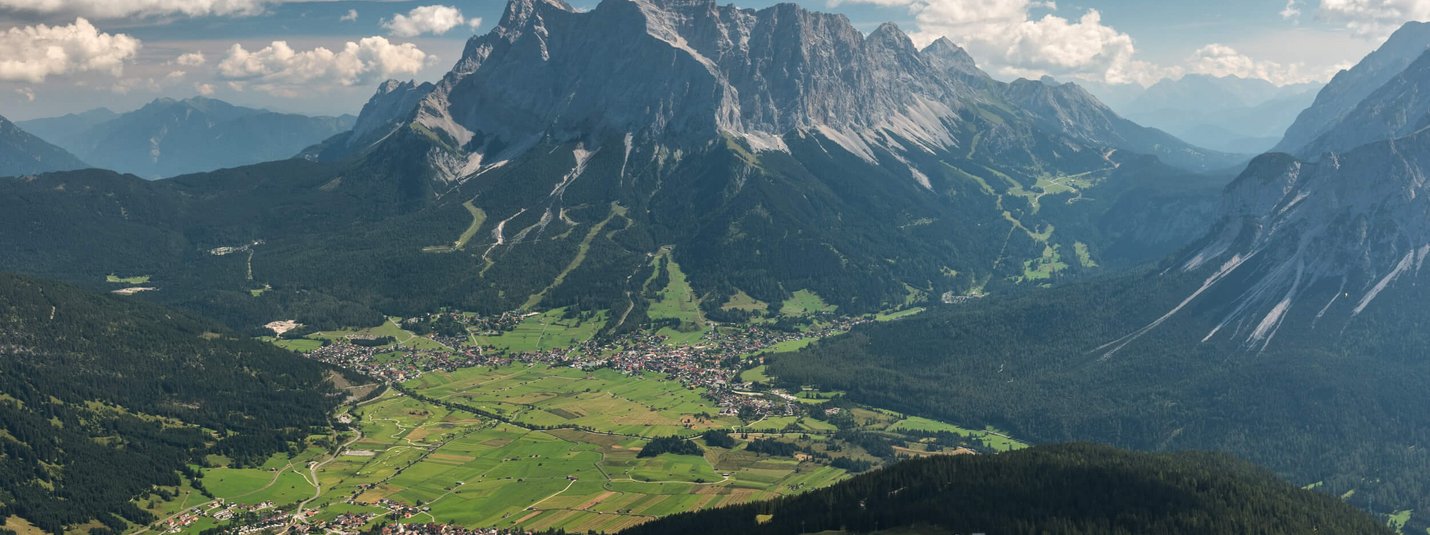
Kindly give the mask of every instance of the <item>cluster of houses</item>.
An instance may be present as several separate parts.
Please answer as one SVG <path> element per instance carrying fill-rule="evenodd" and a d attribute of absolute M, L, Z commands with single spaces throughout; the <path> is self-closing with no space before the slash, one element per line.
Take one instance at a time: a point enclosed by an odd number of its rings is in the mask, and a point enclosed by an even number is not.
<path fill-rule="evenodd" d="M 573 347 L 514 353 L 487 348 L 463 347 L 464 340 L 454 340 L 450 345 L 458 349 L 431 350 L 396 347 L 371 347 L 339 341 L 309 352 L 310 358 L 362 372 L 389 382 L 402 382 L 432 371 L 447 371 L 476 366 L 498 366 L 516 363 L 540 364 L 589 370 L 608 368 L 631 374 L 660 373 L 690 388 L 701 388 L 720 408 L 722 413 L 760 416 L 798 413 L 798 404 L 792 396 L 774 391 L 753 391 L 753 385 L 737 383 L 736 377 L 746 363 L 745 357 L 780 343 L 803 338 L 830 336 L 869 320 L 861 318 L 840 318 L 803 332 L 789 332 L 758 325 L 710 331 L 697 345 L 671 346 L 663 336 L 647 331 L 634 332 Z M 515 328 L 524 316 L 514 312 L 493 316 L 440 312 L 407 320 L 403 323 L 428 322 L 440 317 L 460 322 L 470 331 L 488 335 Z"/>
<path fill-rule="evenodd" d="M 449 524 L 432 523 L 414 524 L 391 524 L 383 527 L 381 531 L 382 535 L 526 535 L 533 532 L 516 528 L 495 528 L 471 529 Z"/>
<path fill-rule="evenodd" d="M 257 504 L 249 505 L 226 502 L 222 497 L 209 502 L 206 506 L 196 506 L 165 520 L 166 533 L 179 533 L 202 518 L 210 517 L 221 523 L 229 520 L 242 513 L 258 512 L 275 508 L 274 502 L 268 501 Z"/>

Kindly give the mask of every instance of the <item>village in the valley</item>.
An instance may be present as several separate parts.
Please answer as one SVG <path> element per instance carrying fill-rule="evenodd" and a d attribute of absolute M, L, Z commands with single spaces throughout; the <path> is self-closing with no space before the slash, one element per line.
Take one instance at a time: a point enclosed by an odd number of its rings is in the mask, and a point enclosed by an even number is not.
<path fill-rule="evenodd" d="M 798 408 L 793 394 L 738 380 L 739 372 L 759 364 L 760 354 L 778 345 L 798 340 L 813 340 L 844 332 L 856 325 L 870 320 L 863 318 L 831 318 L 803 331 L 785 331 L 762 325 L 744 325 L 710 329 L 693 345 L 671 344 L 666 336 L 642 330 L 607 338 L 593 339 L 571 347 L 515 352 L 469 344 L 469 338 L 431 334 L 427 337 L 441 344 L 442 348 L 421 349 L 353 338 L 324 341 L 324 345 L 307 353 L 308 357 L 359 372 L 385 382 L 398 383 L 417 378 L 423 373 L 473 367 L 535 364 L 591 370 L 609 367 L 627 374 L 658 373 L 691 388 L 699 388 L 720 407 L 721 414 L 755 417 L 790 414 Z M 441 319 L 460 323 L 466 331 L 496 335 L 514 328 L 524 316 L 514 312 L 490 317 L 454 312 L 440 312 L 404 321 L 403 325 L 424 324 Z M 297 326 L 289 322 L 282 326 L 290 329 Z"/>

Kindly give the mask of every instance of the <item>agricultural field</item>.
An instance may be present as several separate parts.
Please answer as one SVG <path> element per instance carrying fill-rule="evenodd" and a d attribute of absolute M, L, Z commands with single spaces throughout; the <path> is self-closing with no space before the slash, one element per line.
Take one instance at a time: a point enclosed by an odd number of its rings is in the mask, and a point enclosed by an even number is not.
<path fill-rule="evenodd" d="M 788 299 L 781 304 L 780 314 L 787 316 L 807 316 L 822 313 L 833 313 L 837 307 L 828 304 L 817 294 L 808 290 L 798 290 Z"/>
<path fill-rule="evenodd" d="M 854 404 L 841 398 L 844 393 L 805 388 L 792 395 L 773 390 L 762 366 L 742 372 L 742 379 L 757 383 L 752 393 L 713 382 L 714 394 L 661 373 L 576 368 L 568 360 L 495 360 L 465 367 L 389 376 L 390 388 L 377 397 L 344 407 L 334 418 L 344 424 L 256 467 L 236 467 L 220 456 L 206 461 L 200 483 L 222 503 L 177 488 L 141 504 L 165 519 L 210 503 L 268 515 L 299 510 L 310 512 L 309 523 L 331 522 L 348 513 L 363 515 L 359 523 L 436 522 L 472 527 L 614 531 L 664 515 L 809 491 L 901 457 L 1006 450 L 1022 446 L 993 430 L 977 431 Z M 433 354 L 471 352 L 471 346 L 492 347 L 510 354 L 568 348 L 593 338 L 608 318 L 605 312 L 570 317 L 561 309 L 507 317 L 503 334 L 441 339 L 459 349 L 404 329 L 402 318 L 391 318 L 377 327 L 319 332 L 297 340 L 267 339 L 272 343 L 300 352 L 313 352 L 325 341 L 392 338 L 393 345 L 368 348 L 369 364 L 405 367 L 415 348 Z M 651 316 L 700 327 L 697 336 L 711 328 L 677 263 L 656 259 L 661 270 L 647 282 L 663 284 Z M 803 337 L 770 343 L 766 351 L 795 351 L 834 331 L 832 320 L 821 316 Z M 833 310 L 816 295 L 803 290 L 781 305 L 783 311 L 808 317 Z M 670 437 L 701 447 L 639 456 L 655 439 Z M 220 525 L 213 516 L 205 516 L 182 530 L 191 534 Z M 742 400 L 747 396 L 783 410 L 755 411 Z M 912 308 L 876 317 L 888 320 L 921 312 Z M 703 434 L 729 435 L 709 446 Z M 667 344 L 692 344 L 699 340 L 676 337 Z"/>
<path fill-rule="evenodd" d="M 518 365 L 428 374 L 403 386 L 425 399 L 477 407 L 502 415 L 501 421 L 391 391 L 348 410 L 357 430 L 332 439 L 341 446 L 330 449 L 313 445 L 291 458 L 279 454 L 259 468 L 204 468 L 203 483 L 215 496 L 237 504 L 273 503 L 279 508 L 292 508 L 305 501 L 319 522 L 349 512 L 374 512 L 373 522 L 445 522 L 469 526 L 612 531 L 672 513 L 773 497 L 829 485 L 846 477 L 845 471 L 811 461 L 744 452 L 748 439 L 738 439 L 734 449 L 710 447 L 697 437 L 703 430 L 742 428 L 737 418 L 713 416 L 719 409 L 679 383 L 652 376 L 628 377 L 610 370 L 591 371 Z M 704 455 L 636 456 L 652 436 L 688 436 L 704 449 Z M 794 420 L 749 426 L 748 433 L 772 432 Z M 553 428 L 573 423 L 577 428 Z"/>
<path fill-rule="evenodd" d="M 565 309 L 556 309 L 540 313 L 531 313 L 521 321 L 514 330 L 495 336 L 472 336 L 471 341 L 474 345 L 491 347 L 510 352 L 529 352 L 570 347 L 592 338 L 606 322 L 607 314 L 603 311 L 586 318 L 565 318 Z"/>
<path fill-rule="evenodd" d="M 434 350 L 451 349 L 428 337 L 420 336 L 405 330 L 397 323 L 398 318 L 389 318 L 386 322 L 379 326 L 363 329 L 351 330 L 324 331 L 313 333 L 305 338 L 318 341 L 324 340 L 333 341 L 348 339 L 374 339 L 386 337 L 392 337 L 399 346 L 414 349 L 423 349 Z"/>

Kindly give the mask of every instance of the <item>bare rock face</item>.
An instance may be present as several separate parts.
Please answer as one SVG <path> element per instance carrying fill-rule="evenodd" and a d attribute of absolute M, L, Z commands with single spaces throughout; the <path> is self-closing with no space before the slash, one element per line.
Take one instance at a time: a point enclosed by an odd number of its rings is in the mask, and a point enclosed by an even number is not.
<path fill-rule="evenodd" d="M 1215 326 L 1204 339 L 1231 338 L 1253 349 L 1264 349 L 1285 326 L 1298 330 L 1319 324 L 1335 327 L 1370 312 L 1391 313 L 1417 291 L 1420 272 L 1430 251 L 1430 200 L 1425 175 L 1430 163 L 1430 96 L 1430 52 L 1424 52 L 1401 71 L 1385 78 L 1383 70 L 1399 63 L 1405 52 L 1423 48 L 1429 38 L 1424 25 L 1413 23 L 1401 29 L 1386 45 L 1332 83 L 1302 119 L 1329 112 L 1325 105 L 1374 75 L 1389 80 L 1342 113 L 1296 156 L 1275 152 L 1258 157 L 1225 191 L 1216 230 L 1174 268 L 1206 275 L 1201 287 L 1153 326 L 1193 309 L 1208 312 Z"/>
<path fill-rule="evenodd" d="M 1430 52 L 1426 52 L 1406 68 L 1354 107 L 1329 130 L 1301 149 L 1298 153 L 1304 157 L 1318 157 L 1326 153 L 1347 151 L 1368 143 L 1410 135 L 1430 124 Z"/>
<path fill-rule="evenodd" d="M 1365 99 L 1403 71 L 1430 47 L 1430 24 L 1419 22 L 1408 22 L 1398 30 L 1379 48 L 1350 69 L 1338 73 L 1318 94 L 1312 106 L 1301 113 L 1274 150 L 1304 156 L 1319 156 L 1310 145 L 1333 129 Z"/>
<path fill-rule="evenodd" d="M 827 138 L 843 149 L 872 163 L 880 152 L 956 150 L 967 145 L 973 132 L 983 132 L 991 147 L 1015 145 L 1035 123 L 1090 150 L 1111 148 L 1158 155 L 1174 165 L 1206 168 L 1219 157 L 1120 118 L 1076 86 L 1059 90 L 1071 97 L 1032 99 L 1017 87 L 991 80 L 962 49 L 944 39 L 920 51 L 898 27 L 887 23 L 865 37 L 844 16 L 813 12 L 788 3 L 757 11 L 717 5 L 714 0 L 607 0 L 589 12 L 578 12 L 560 0 L 513 0 L 492 32 L 472 39 L 452 71 L 433 87 L 384 88 L 365 109 L 358 130 L 369 133 L 375 124 L 391 124 L 389 110 L 406 108 L 406 97 L 422 95 L 408 115 L 408 124 L 439 145 L 429 156 L 440 180 L 458 181 L 515 157 L 539 142 L 631 137 L 634 144 L 693 149 L 730 136 L 756 150 L 788 151 L 786 135 L 812 134 Z M 1017 124 L 970 123 L 978 107 L 1030 104 L 1015 112 Z M 1091 125 L 1076 120 L 1095 116 Z"/>
<path fill-rule="evenodd" d="M 1159 325 L 1192 311 L 1212 317 L 1212 327 L 1202 341 L 1231 339 L 1254 351 L 1265 350 L 1284 328 L 1304 333 L 1320 324 L 1331 332 L 1387 301 L 1387 295 L 1417 288 L 1430 246 L 1430 193 L 1425 178 L 1430 162 L 1430 133 L 1423 132 L 1404 138 L 1370 144 L 1345 153 L 1329 153 L 1321 161 L 1307 162 L 1279 152 L 1260 156 L 1226 190 L 1217 229 L 1170 269 L 1204 274 L 1201 287 L 1146 329 L 1105 347 L 1113 352 Z"/>

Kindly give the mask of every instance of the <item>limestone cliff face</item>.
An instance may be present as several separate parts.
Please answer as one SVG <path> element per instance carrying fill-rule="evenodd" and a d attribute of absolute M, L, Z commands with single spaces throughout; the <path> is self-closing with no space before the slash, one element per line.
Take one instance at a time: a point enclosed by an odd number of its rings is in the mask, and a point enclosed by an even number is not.
<path fill-rule="evenodd" d="M 731 136 L 755 150 L 787 151 L 786 135 L 815 134 L 872 163 L 877 154 L 963 150 L 978 132 L 989 147 L 1017 147 L 1034 127 L 1078 145 L 1078 150 L 1122 149 L 1159 155 L 1170 163 L 1205 168 L 1217 156 L 1120 118 L 1076 86 L 1050 89 L 1064 95 L 1058 98 L 1029 98 L 1019 85 L 998 83 L 979 70 L 966 52 L 944 39 L 920 51 L 895 25 L 885 24 L 865 37 L 843 16 L 810 11 L 789 3 L 757 11 L 717 5 L 714 0 L 607 0 L 589 12 L 578 12 L 560 0 L 512 0 L 495 29 L 471 40 L 453 70 L 431 89 L 406 87 L 380 91 L 359 121 L 359 130 L 390 122 L 393 94 L 422 96 L 409 111 L 407 123 L 441 146 L 429 155 L 442 180 L 460 180 L 516 156 L 539 142 L 631 138 L 633 143 L 692 149 Z M 978 108 L 1002 107 L 1013 121 L 981 121 Z"/>
<path fill-rule="evenodd" d="M 1403 71 L 1430 47 L 1430 24 L 1419 22 L 1408 22 L 1398 30 L 1379 48 L 1350 69 L 1338 73 L 1317 95 L 1313 104 L 1299 115 L 1275 150 L 1305 157 L 1319 156 L 1310 145 L 1340 124 L 1365 99 Z"/>

